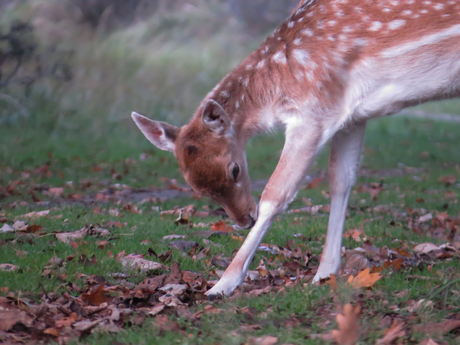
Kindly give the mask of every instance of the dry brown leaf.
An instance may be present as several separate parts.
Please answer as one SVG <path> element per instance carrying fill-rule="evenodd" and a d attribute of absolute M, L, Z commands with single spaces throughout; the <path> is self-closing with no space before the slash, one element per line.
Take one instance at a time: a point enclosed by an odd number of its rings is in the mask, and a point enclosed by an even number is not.
<path fill-rule="evenodd" d="M 233 227 L 227 225 L 223 220 L 219 220 L 219 221 L 211 225 L 210 229 L 213 231 L 220 231 L 231 232 L 234 230 Z"/>
<path fill-rule="evenodd" d="M 354 229 L 348 230 L 345 232 L 343 236 L 347 238 L 352 238 L 357 242 L 361 242 L 365 236 L 363 229 L 364 228 L 359 229 L 355 228 Z"/>
<path fill-rule="evenodd" d="M 14 230 L 19 231 L 23 231 L 27 230 L 28 226 L 25 221 L 15 221 L 12 226 Z"/>
<path fill-rule="evenodd" d="M 165 265 L 152 261 L 144 259 L 143 255 L 139 255 L 132 254 L 125 256 L 121 257 L 118 259 L 122 264 L 124 266 L 128 266 L 132 268 L 138 268 L 142 271 L 145 271 L 161 269 L 168 269 Z"/>
<path fill-rule="evenodd" d="M 43 333 L 55 336 L 58 336 L 59 335 L 59 331 L 57 329 L 53 328 L 48 328 L 44 330 Z"/>
<path fill-rule="evenodd" d="M 435 250 L 439 250 L 440 248 L 440 247 L 432 243 L 423 243 L 415 246 L 413 249 L 415 252 L 422 253 L 426 254 Z"/>
<path fill-rule="evenodd" d="M 260 276 L 264 277 L 268 274 L 268 270 L 262 258 L 259 263 L 259 266 L 255 269 L 259 272 Z"/>
<path fill-rule="evenodd" d="M 13 227 L 7 224 L 4 224 L 2 228 L 0 228 L 0 233 L 14 232 L 16 230 Z"/>
<path fill-rule="evenodd" d="M 446 185 L 454 184 L 456 181 L 456 176 L 454 175 L 451 175 L 447 176 L 443 176 L 438 179 L 438 182 L 448 184 Z"/>
<path fill-rule="evenodd" d="M 358 338 L 359 332 L 359 318 L 361 311 L 360 305 L 353 306 L 349 303 L 344 306 L 343 310 L 343 314 L 338 314 L 336 318 L 339 330 L 332 330 L 331 333 L 339 345 L 351 345 L 355 344 Z"/>
<path fill-rule="evenodd" d="M 33 324 L 33 318 L 29 316 L 26 312 L 11 307 L 6 305 L 0 305 L 0 331 L 6 332 L 12 328 L 16 323 L 21 323 L 29 327 Z"/>
<path fill-rule="evenodd" d="M 37 218 L 47 216 L 49 214 L 50 210 L 44 210 L 42 211 L 35 212 L 30 212 L 26 214 L 21 215 L 18 217 L 29 218 Z"/>
<path fill-rule="evenodd" d="M 154 316 L 158 314 L 162 311 L 164 310 L 165 306 L 164 304 L 160 304 L 150 309 L 148 312 L 149 315 Z"/>
<path fill-rule="evenodd" d="M 445 333 L 447 333 L 455 329 L 460 328 L 460 320 L 445 320 L 445 321 L 438 323 L 421 324 L 414 327 L 414 331 L 422 333 L 429 335 L 441 335 Z"/>
<path fill-rule="evenodd" d="M 75 313 L 71 313 L 70 316 L 61 320 L 57 320 L 56 323 L 55 322 L 57 328 L 71 327 L 72 324 L 76 322 L 77 318 L 77 314 Z"/>
<path fill-rule="evenodd" d="M 422 341 L 419 345 L 439 345 L 438 343 L 433 340 L 434 339 L 428 338 L 430 339 L 426 339 Z"/>
<path fill-rule="evenodd" d="M 380 345 L 384 345 L 390 344 L 397 339 L 403 337 L 406 333 L 404 329 L 403 331 L 404 323 L 405 322 L 399 322 L 395 319 L 394 318 L 392 326 L 387 330 L 386 330 L 384 338 L 377 340 L 376 344 Z"/>
<path fill-rule="evenodd" d="M 53 195 L 56 196 L 61 196 L 63 193 L 64 188 L 62 187 L 51 187 L 53 188 L 49 188 L 48 192 Z"/>
<path fill-rule="evenodd" d="M 333 291 L 337 291 L 338 289 L 337 281 L 335 275 L 334 276 L 331 272 L 330 276 L 330 280 L 327 281 L 328 285 L 330 285 Z"/>
<path fill-rule="evenodd" d="M 363 271 L 359 273 L 356 277 L 350 276 L 348 279 L 347 284 L 351 285 L 353 288 L 370 287 L 374 285 L 382 276 L 377 272 L 378 273 L 370 273 L 370 269 L 368 268 Z"/>
<path fill-rule="evenodd" d="M 10 272 L 15 271 L 19 269 L 19 266 L 14 265 L 10 264 L 0 264 L 0 271 L 5 271 Z"/>
<path fill-rule="evenodd" d="M 73 240 L 81 239 L 86 235 L 88 231 L 88 227 L 85 227 L 80 230 L 72 232 L 56 233 L 55 235 L 58 240 L 65 243 L 69 243 Z"/>
<path fill-rule="evenodd" d="M 88 293 L 83 294 L 81 298 L 82 298 L 82 300 L 89 304 L 94 306 L 98 306 L 102 304 L 108 302 L 109 298 L 103 294 L 104 292 L 105 283 L 104 282 Z"/>
<path fill-rule="evenodd" d="M 267 335 L 265 336 L 256 338 L 250 337 L 245 345 L 274 345 L 278 343 L 278 339 L 279 338 Z"/>

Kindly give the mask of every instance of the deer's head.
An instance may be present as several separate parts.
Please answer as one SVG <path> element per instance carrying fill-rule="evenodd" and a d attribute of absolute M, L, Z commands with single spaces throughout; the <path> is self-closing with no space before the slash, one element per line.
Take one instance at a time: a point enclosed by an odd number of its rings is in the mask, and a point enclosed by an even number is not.
<path fill-rule="evenodd" d="M 228 115 L 220 105 L 213 100 L 209 100 L 204 106 L 200 116 L 194 118 L 189 124 L 179 128 L 163 122 L 154 121 L 136 113 L 132 114 L 134 121 L 149 141 L 162 150 L 174 152 L 187 183 L 198 193 L 209 197 L 223 206 L 229 216 L 242 228 L 248 228 L 253 225 L 257 216 L 257 208 L 250 191 L 250 183 L 245 152 L 245 141 L 238 138 L 232 126 Z"/>

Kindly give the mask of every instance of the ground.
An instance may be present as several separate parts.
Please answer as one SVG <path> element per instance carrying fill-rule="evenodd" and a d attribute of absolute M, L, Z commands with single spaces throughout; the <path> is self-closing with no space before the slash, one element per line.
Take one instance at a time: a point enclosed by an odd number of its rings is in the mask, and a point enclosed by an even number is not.
<path fill-rule="evenodd" d="M 133 126 L 120 126 L 108 137 L 86 136 L 80 132 L 52 133 L 46 126 L 27 124 L 18 131 L 0 127 L 0 223 L 0 339 L 5 343 L 163 344 L 167 343 L 196 344 L 313 344 L 330 342 L 368 344 L 416 344 L 429 339 L 439 344 L 458 344 L 460 324 L 459 198 L 460 186 L 460 126 L 458 122 L 397 116 L 371 121 L 367 130 L 363 165 L 351 196 L 345 228 L 342 271 L 317 286 L 310 283 L 316 271 L 324 242 L 330 202 L 327 181 L 327 147 L 321 153 L 294 202 L 274 223 L 250 267 L 250 276 L 232 297 L 209 302 L 204 294 L 217 280 L 241 244 L 248 231 L 235 230 L 211 200 L 194 195 L 185 185 L 173 156 L 154 149 Z M 254 197 L 259 198 L 264 184 L 276 165 L 282 146 L 282 134 L 254 138 L 247 146 Z"/>

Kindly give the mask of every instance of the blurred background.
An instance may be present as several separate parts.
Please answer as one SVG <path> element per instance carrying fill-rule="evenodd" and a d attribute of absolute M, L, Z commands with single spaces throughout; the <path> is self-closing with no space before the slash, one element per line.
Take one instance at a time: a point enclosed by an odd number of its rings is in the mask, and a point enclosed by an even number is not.
<path fill-rule="evenodd" d="M 216 84 L 263 41 L 289 14 L 297 4 L 297 0 L 17 0 L 0 0 L 0 170 L 9 167 L 15 171 L 51 164 L 50 156 L 59 159 L 63 170 L 68 166 L 65 179 L 79 177 L 72 160 L 79 159 L 89 165 L 101 162 L 122 161 L 128 157 L 138 159 L 141 152 L 157 157 L 149 163 L 149 169 L 157 171 L 160 163 L 171 164 L 168 171 L 158 172 L 158 176 L 180 177 L 172 155 L 158 151 L 142 136 L 131 120 L 130 113 L 134 110 L 149 117 L 180 125 L 187 123 L 202 99 Z M 374 166 L 395 166 L 398 162 L 387 145 L 398 147 L 400 138 L 409 134 L 409 125 L 393 118 L 389 121 L 381 119 L 369 126 L 369 131 L 374 131 L 367 142 L 377 153 Z M 253 177 L 268 177 L 277 161 L 284 141 L 281 134 L 267 141 L 252 142 L 248 145 L 258 145 L 257 152 L 267 151 L 254 158 L 251 165 Z M 458 100 L 424 105 L 423 112 L 458 114 Z M 382 147 L 378 138 L 388 137 L 391 133 L 395 138 Z M 419 164 L 416 160 L 412 161 L 410 156 L 403 159 L 405 164 Z M 326 167 L 327 161 L 319 156 L 319 166 Z M 415 122 L 413 128 L 421 128 Z"/>
<path fill-rule="evenodd" d="M 113 125 L 127 120 L 132 110 L 180 125 L 189 119 L 201 100 L 214 85 L 258 45 L 292 11 L 298 0 L 279 1 L 275 0 L 128 0 L 0 0 L 0 125 L 16 125 L 25 120 L 47 128 L 51 131 L 77 129 L 94 131 L 94 135 L 105 135 L 111 131 Z"/>

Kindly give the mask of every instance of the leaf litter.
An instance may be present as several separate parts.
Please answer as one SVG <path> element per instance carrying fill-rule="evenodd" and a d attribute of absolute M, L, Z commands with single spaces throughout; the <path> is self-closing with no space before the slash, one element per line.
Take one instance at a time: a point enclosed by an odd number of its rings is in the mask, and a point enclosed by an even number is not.
<path fill-rule="evenodd" d="M 109 274 L 105 277 L 77 274 L 82 284 L 69 283 L 67 279 L 66 263 L 76 259 L 84 265 L 97 265 L 97 257 L 80 253 L 74 257 L 61 258 L 53 257 L 44 267 L 43 276 L 60 278 L 64 292 L 43 292 L 39 294 L 10 292 L 8 288 L 1 286 L 0 291 L 7 297 L 0 297 L 0 336 L 8 341 L 34 343 L 54 341 L 65 343 L 75 338 L 84 339 L 89 333 L 100 332 L 118 333 L 130 325 L 141 325 L 151 318 L 159 329 L 186 334 L 186 330 L 169 316 L 185 316 L 190 320 L 199 320 L 203 314 L 216 315 L 226 312 L 215 303 L 210 305 L 204 293 L 217 282 L 232 258 L 210 254 L 209 248 L 189 239 L 199 238 L 207 246 L 218 245 L 210 240 L 215 236 L 224 236 L 240 242 L 243 238 L 234 227 L 221 220 L 211 223 L 193 223 L 193 217 L 205 217 L 212 215 L 212 211 L 199 211 L 193 204 L 161 212 L 162 217 L 174 217 L 176 226 L 203 227 L 211 230 L 200 230 L 186 235 L 178 233 L 164 236 L 162 241 L 169 241 L 170 248 L 178 249 L 194 261 L 202 262 L 206 269 L 201 272 L 182 271 L 170 251 L 158 255 L 149 247 L 149 252 L 157 261 L 149 260 L 145 254 L 119 253 L 116 258 L 124 272 Z M 416 267 L 432 267 L 446 260 L 458 260 L 460 244 L 460 217 L 451 217 L 445 212 L 404 209 L 394 205 L 376 205 L 370 211 L 380 214 L 389 214 L 406 229 L 433 238 L 436 242 L 413 243 L 401 241 L 391 248 L 374 246 L 373 238 L 365 234 L 362 226 L 345 231 L 344 238 L 355 243 L 357 247 L 342 250 L 344 264 L 339 273 L 320 283 L 331 286 L 331 297 L 336 306 L 336 311 L 324 302 L 318 302 L 318 315 L 323 316 L 330 330 L 335 319 L 337 326 L 332 332 L 325 331 L 318 336 L 344 344 L 352 344 L 366 336 L 369 331 L 360 326 L 360 318 L 372 311 L 365 304 L 366 299 L 382 300 L 380 280 L 400 271 L 409 271 Z M 314 276 L 320 257 L 312 253 L 299 237 L 300 243 L 290 239 L 285 245 L 261 244 L 258 251 L 266 255 L 255 271 L 249 271 L 244 282 L 229 299 L 254 298 L 269 294 L 282 294 L 289 288 L 306 286 Z M 443 321 L 436 323 L 415 324 L 416 317 L 422 308 L 441 308 L 440 304 L 429 299 L 405 300 L 410 293 L 404 290 L 395 295 L 401 302 L 388 307 L 393 311 L 402 310 L 405 314 L 389 314 L 377 344 L 412 343 L 409 335 L 414 331 L 435 338 L 460 329 L 458 311 L 449 313 Z M 104 202 L 118 202 L 120 206 L 113 208 L 95 208 L 95 212 L 120 217 L 124 213 L 141 214 L 142 210 L 130 202 L 153 203 L 168 196 L 151 194 L 152 190 L 143 192 L 123 185 L 115 186 L 98 191 L 95 199 Z M 77 231 L 53 233 L 57 240 L 79 248 L 79 242 L 88 236 L 109 240 L 112 228 L 126 226 L 119 221 L 110 221 L 102 225 L 88 225 Z M 24 213 L 10 226 L 5 220 L 0 232 L 40 234 L 41 226 L 28 222 L 44 217 L 54 217 L 46 210 Z M 247 344 L 277 344 L 279 338 L 272 336 L 255 337 L 249 334 L 262 326 L 249 321 L 236 332 L 247 335 Z M 83 202 L 91 199 L 78 193 L 69 194 L 66 187 L 51 187 L 42 189 L 55 201 L 60 199 L 71 202 Z M 330 205 L 310 205 L 288 212 L 317 216 L 330 211 Z M 357 186 L 375 202 L 385 190 L 383 184 Z M 441 289 L 441 280 L 420 275 L 406 275 L 407 280 L 434 279 L 432 287 Z M 168 181 L 168 188 L 180 194 L 190 195 L 190 190 Z M 126 279 L 141 272 L 149 276 L 137 285 Z M 439 179 L 439 183 L 449 186 L 456 182 L 456 177 L 447 176 Z M 0 268 L 12 273 L 22 268 L 11 264 L 3 264 Z M 285 322 L 292 327 L 306 321 L 293 316 Z M 241 308 L 234 312 L 250 314 L 249 310 Z M 423 343 L 436 344 L 433 339 L 427 338 Z M 378 220 L 384 217 L 367 218 L 365 222 Z M 99 244 L 101 250 L 108 244 L 101 240 Z M 303 221 L 300 216 L 295 222 Z M 448 293 L 456 293 L 451 288 Z"/>

